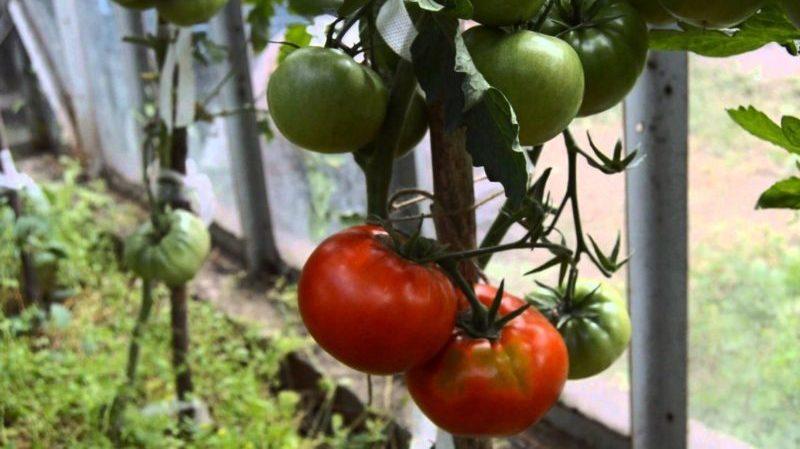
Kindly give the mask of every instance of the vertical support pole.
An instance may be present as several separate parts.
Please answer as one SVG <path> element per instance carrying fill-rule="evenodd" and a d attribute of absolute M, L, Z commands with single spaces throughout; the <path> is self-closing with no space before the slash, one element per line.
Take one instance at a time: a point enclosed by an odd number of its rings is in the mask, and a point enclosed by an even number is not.
<path fill-rule="evenodd" d="M 223 88 L 222 97 L 226 109 L 241 111 L 227 118 L 226 125 L 228 140 L 230 144 L 230 159 L 236 187 L 237 206 L 241 219 L 248 271 L 252 274 L 268 269 L 273 272 L 281 272 L 284 266 L 276 245 L 270 213 L 268 194 L 262 155 L 260 134 L 255 114 L 248 48 L 244 28 L 241 0 L 231 0 L 224 8 L 219 18 L 214 21 L 215 33 L 228 49 L 228 65 L 232 71 L 232 77 Z"/>
<path fill-rule="evenodd" d="M 625 104 L 625 138 L 629 150 L 639 146 L 645 157 L 641 164 L 627 173 L 627 217 L 629 250 L 635 253 L 629 265 L 628 284 L 630 307 L 634 328 L 631 349 L 631 399 L 632 441 L 634 449 L 685 449 L 687 445 L 687 360 L 688 308 L 687 304 L 688 232 L 688 59 L 685 53 L 653 53 L 649 55 L 645 72 Z"/>

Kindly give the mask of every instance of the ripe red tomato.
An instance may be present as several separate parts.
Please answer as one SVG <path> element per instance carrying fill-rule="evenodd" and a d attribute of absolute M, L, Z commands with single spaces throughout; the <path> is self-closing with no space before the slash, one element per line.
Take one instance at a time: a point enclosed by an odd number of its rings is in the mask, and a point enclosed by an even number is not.
<path fill-rule="evenodd" d="M 409 371 L 406 376 L 407 386 L 412 397 L 421 410 L 438 426 L 455 435 L 490 437 L 514 435 L 538 422 L 557 400 L 567 379 L 568 359 L 566 346 L 558 332 L 539 311 L 529 309 L 506 325 L 496 340 L 474 339 L 458 329 L 452 336 L 448 344 L 430 361 Z M 500 310 L 501 315 L 511 312 L 524 304 L 523 300 L 505 293 Z M 479 285 L 475 289 L 479 300 L 489 307 L 497 290 L 491 286 Z"/>
<path fill-rule="evenodd" d="M 454 327 L 458 298 L 457 291 L 447 276 L 435 264 L 420 265 L 402 257 L 389 246 L 387 233 L 381 227 L 365 225 L 353 227 L 331 236 L 318 246 L 304 266 L 299 283 L 298 297 L 301 316 L 309 332 L 321 347 L 343 363 L 355 369 L 372 374 L 392 374 L 402 372 L 433 357 L 449 339 Z"/>

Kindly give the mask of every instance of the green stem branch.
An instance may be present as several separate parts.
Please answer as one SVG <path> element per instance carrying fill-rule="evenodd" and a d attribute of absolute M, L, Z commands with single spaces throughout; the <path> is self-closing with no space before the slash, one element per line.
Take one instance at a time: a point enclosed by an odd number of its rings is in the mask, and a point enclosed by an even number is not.
<path fill-rule="evenodd" d="M 416 88 L 416 80 L 411 62 L 400 60 L 393 81 L 386 118 L 376 140 L 357 153 L 356 157 L 365 174 L 367 189 L 367 211 L 369 215 L 388 219 L 388 210 L 387 206 L 392 175 L 394 155 L 398 147 Z"/>

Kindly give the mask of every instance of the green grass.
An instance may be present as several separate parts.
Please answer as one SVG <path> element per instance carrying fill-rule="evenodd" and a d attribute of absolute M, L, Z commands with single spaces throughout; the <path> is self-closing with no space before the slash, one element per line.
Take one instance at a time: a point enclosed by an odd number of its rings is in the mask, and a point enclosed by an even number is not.
<path fill-rule="evenodd" d="M 131 211 L 115 205 L 100 182 L 82 186 L 76 182 L 77 167 L 70 166 L 63 181 L 43 186 L 51 207 L 43 216 L 55 237 L 69 248 L 58 281 L 79 292 L 63 305 L 52 306 L 49 315 L 32 308 L 17 318 L 0 314 L 0 448 L 113 448 L 105 433 L 108 406 L 123 382 L 130 334 L 139 304 L 139 284 L 117 266 L 114 241 L 106 231 L 117 227 Z M 170 334 L 167 291 L 158 288 L 153 316 L 142 341 L 142 354 L 133 402 L 125 412 L 124 447 L 171 448 L 234 448 L 299 449 L 323 447 L 348 449 L 377 447 L 383 427 L 382 421 L 369 422 L 365 433 L 352 432 L 334 415 L 329 423 L 335 430 L 329 434 L 300 435 L 300 422 L 307 413 L 297 392 L 276 391 L 276 377 L 280 361 L 288 352 L 306 347 L 308 341 L 286 328 L 264 345 L 255 329 L 233 323 L 207 302 L 190 302 L 192 345 L 190 364 L 193 369 L 196 397 L 209 407 L 212 423 L 198 427 L 190 444 L 177 438 L 176 419 L 165 411 L 175 398 L 170 357 Z M 13 300 L 17 282 L 17 259 L 8 209 L 4 208 L 0 230 L 0 294 Z M 336 384 L 326 380 L 329 389 Z"/>
<path fill-rule="evenodd" d="M 760 448 L 779 448 L 800 447 L 800 428 L 797 424 L 800 410 L 800 242 L 792 241 L 772 230 L 766 228 L 749 231 L 746 239 L 724 231 L 715 238 L 698 246 L 692 257 L 690 317 L 690 405 L 692 417 L 714 428 L 735 436 Z"/>

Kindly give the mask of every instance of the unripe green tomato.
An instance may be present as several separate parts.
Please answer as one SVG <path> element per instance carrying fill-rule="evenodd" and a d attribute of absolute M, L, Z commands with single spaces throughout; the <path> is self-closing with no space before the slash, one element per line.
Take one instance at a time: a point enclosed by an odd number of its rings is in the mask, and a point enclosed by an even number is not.
<path fill-rule="evenodd" d="M 157 5 L 157 0 L 111 0 L 123 7 L 131 9 L 139 10 L 143 10 L 148 9 L 153 7 Z"/>
<path fill-rule="evenodd" d="M 545 3 L 545 0 L 472 0 L 473 10 L 473 15 L 472 20 L 484 25 L 491 26 L 505 26 L 518 24 L 532 19 Z"/>
<path fill-rule="evenodd" d="M 576 287 L 573 301 L 568 309 L 559 311 L 554 317 L 549 310 L 543 307 L 542 311 L 557 323 L 557 327 L 567 345 L 569 356 L 569 379 L 576 380 L 590 377 L 599 374 L 608 368 L 624 353 L 630 341 L 631 333 L 631 323 L 626 304 L 619 294 L 609 286 L 580 282 Z M 551 292 L 542 292 L 539 297 L 550 298 L 555 301 Z M 560 293 L 564 294 L 563 288 Z"/>
<path fill-rule="evenodd" d="M 648 33 L 647 24 L 636 10 L 627 2 L 612 2 L 596 8 L 594 0 L 583 0 L 579 14 L 574 14 L 570 0 L 560 0 L 558 6 L 553 8 L 542 30 L 546 34 L 557 36 L 574 48 L 581 60 L 585 77 L 585 92 L 578 116 L 588 116 L 605 111 L 620 103 L 631 90 L 644 69 L 648 49 Z"/>
<path fill-rule="evenodd" d="M 344 1 L 342 0 L 288 0 L 288 7 L 293 13 L 304 16 L 313 17 L 325 14 L 333 14 L 340 8 Z"/>
<path fill-rule="evenodd" d="M 124 259 L 127 266 L 140 277 L 147 280 L 159 280 L 172 287 L 181 285 L 192 279 L 201 268 L 210 250 L 211 242 L 210 236 L 205 224 L 195 215 L 182 209 L 166 213 L 166 234 L 159 238 L 152 223 L 149 221 L 144 224 L 125 241 Z"/>
<path fill-rule="evenodd" d="M 782 0 L 782 4 L 784 8 L 788 18 L 794 23 L 797 28 L 800 28 L 800 0 Z"/>
<path fill-rule="evenodd" d="M 499 29 L 480 26 L 469 29 L 462 36 L 477 68 L 490 84 L 504 93 L 514 110 L 520 127 L 520 143 L 527 146 L 543 144 L 563 131 L 575 117 L 582 103 L 584 92 L 584 75 L 580 58 L 572 47 L 561 39 L 526 30 L 507 33 Z"/>
<path fill-rule="evenodd" d="M 658 0 L 626 0 L 635 7 L 648 23 L 655 25 L 668 25 L 674 23 L 676 20 L 669 12 L 665 10 Z"/>
<path fill-rule="evenodd" d="M 388 92 L 378 74 L 338 50 L 316 47 L 307 47 L 292 52 L 269 78 L 267 97 L 271 116 L 277 128 L 291 142 L 308 150 L 324 153 L 343 153 L 355 151 L 373 140 L 382 126 L 387 110 Z"/>
<path fill-rule="evenodd" d="M 190 26 L 206 22 L 216 15 L 229 0 L 158 0 L 156 5 L 159 15 L 165 20 L 176 25 L 183 26 Z"/>
<path fill-rule="evenodd" d="M 674 16 L 682 21 L 701 28 L 716 29 L 728 28 L 744 21 L 754 14 L 766 2 L 763 0 L 660 0 L 663 6 Z"/>

